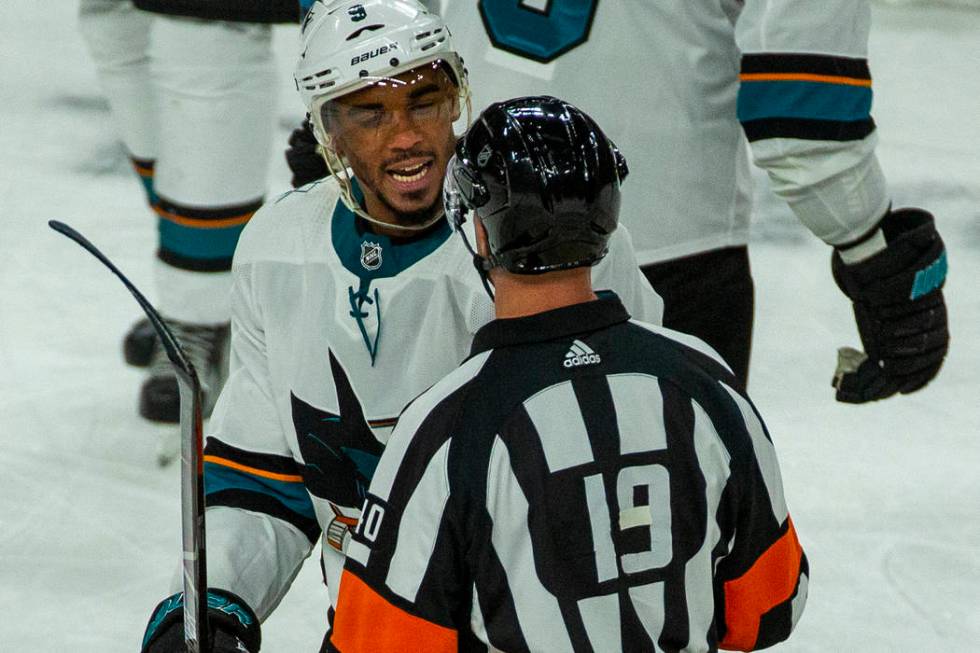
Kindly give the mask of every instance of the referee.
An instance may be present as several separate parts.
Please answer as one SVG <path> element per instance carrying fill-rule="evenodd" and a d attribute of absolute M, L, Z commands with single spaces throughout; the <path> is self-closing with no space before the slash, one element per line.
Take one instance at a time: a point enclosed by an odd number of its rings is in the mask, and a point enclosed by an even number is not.
<path fill-rule="evenodd" d="M 608 236 L 616 228 L 625 161 L 590 117 L 555 97 L 529 97 L 489 106 L 460 142 L 446 178 L 446 212 L 462 235 L 467 215 L 474 218 L 477 269 L 493 287 L 497 319 L 477 333 L 469 359 L 405 409 L 382 457 L 349 549 L 329 649 L 343 652 L 558 651 L 703 651 L 760 649 L 789 637 L 806 601 L 808 565 L 786 507 L 774 447 L 757 411 L 719 358 L 697 339 L 632 320 L 615 294 L 592 291 L 590 267 L 605 255 Z"/>

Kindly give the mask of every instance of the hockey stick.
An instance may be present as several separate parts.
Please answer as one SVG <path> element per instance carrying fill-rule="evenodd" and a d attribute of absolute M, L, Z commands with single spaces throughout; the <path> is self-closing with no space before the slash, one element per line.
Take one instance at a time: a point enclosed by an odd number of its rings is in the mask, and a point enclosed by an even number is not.
<path fill-rule="evenodd" d="M 51 219 L 48 223 L 51 228 L 75 241 L 98 259 L 118 277 L 140 305 L 156 332 L 174 368 L 178 381 L 180 402 L 181 452 L 181 509 L 182 517 L 184 626 L 185 640 L 188 653 L 204 653 L 208 650 L 209 632 L 207 617 L 207 596 L 203 464 L 203 438 L 200 382 L 195 369 L 178 342 L 155 308 L 116 266 L 94 245 L 70 226 Z"/>

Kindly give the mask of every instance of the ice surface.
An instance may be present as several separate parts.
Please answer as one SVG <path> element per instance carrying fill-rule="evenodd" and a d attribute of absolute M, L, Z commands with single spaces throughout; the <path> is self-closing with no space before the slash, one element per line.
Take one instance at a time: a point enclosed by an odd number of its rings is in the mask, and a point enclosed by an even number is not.
<path fill-rule="evenodd" d="M 828 252 L 760 187 L 760 207 L 751 254 L 757 289 L 757 320 L 750 391 L 767 420 L 779 451 L 789 505 L 811 564 L 810 602 L 794 638 L 774 651 L 972 650 L 980 636 L 980 290 L 980 12 L 877 6 L 871 47 L 881 159 L 898 205 L 918 205 L 934 210 L 949 248 L 950 276 L 947 287 L 953 343 L 941 378 L 920 393 L 861 408 L 836 404 L 829 384 L 838 345 L 859 344 L 848 304 L 830 280 Z M 151 255 L 155 245 L 154 222 L 115 138 L 90 62 L 75 28 L 75 1 L 3 0 L 0 4 L 0 651 L 129 653 L 136 650 L 150 610 L 164 595 L 179 556 L 178 468 L 157 468 L 154 449 L 161 430 L 137 418 L 135 407 L 140 374 L 121 361 L 119 341 L 139 310 L 122 286 L 89 255 L 45 226 L 49 218 L 64 220 L 86 234 L 151 296 Z M 316 651 L 322 634 L 326 602 L 315 560 L 309 561 L 286 600 L 264 627 L 265 651 Z M 283 70 L 280 144 L 302 112 L 288 79 L 294 27 L 281 27 L 276 42 Z M 289 174 L 278 153 L 270 177 L 270 194 L 287 188 Z"/>

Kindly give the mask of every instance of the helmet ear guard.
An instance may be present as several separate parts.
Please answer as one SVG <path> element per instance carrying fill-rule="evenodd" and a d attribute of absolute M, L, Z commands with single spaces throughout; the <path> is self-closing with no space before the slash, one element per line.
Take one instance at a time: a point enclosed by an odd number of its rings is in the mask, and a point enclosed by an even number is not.
<path fill-rule="evenodd" d="M 472 257 L 473 263 L 486 291 L 492 300 L 494 296 L 488 274 L 495 264 L 478 254 L 463 229 L 469 213 L 479 207 L 485 205 L 489 198 L 489 194 L 481 175 L 470 166 L 461 149 L 457 148 L 457 152 L 449 161 L 443 183 L 443 201 L 445 213 L 451 225 L 458 233 Z"/>

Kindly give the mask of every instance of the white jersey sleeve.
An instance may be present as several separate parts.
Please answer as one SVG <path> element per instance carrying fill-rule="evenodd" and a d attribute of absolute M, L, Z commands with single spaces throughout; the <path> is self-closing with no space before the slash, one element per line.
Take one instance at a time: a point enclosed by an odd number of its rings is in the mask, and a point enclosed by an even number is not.
<path fill-rule="evenodd" d="M 768 171 L 776 191 L 810 230 L 830 244 L 844 243 L 868 229 L 884 212 L 888 203 L 885 181 L 874 155 L 875 135 L 870 115 L 870 77 L 867 73 L 868 0 L 836 0 L 817 4 L 796 0 L 660 0 L 653 2 L 578 0 L 551 0 L 546 3 L 443 0 L 437 4 L 466 62 L 477 113 L 493 102 L 524 95 L 549 94 L 567 100 L 590 114 L 627 157 L 632 173 L 624 185 L 621 218 L 631 231 L 638 261 L 642 265 L 748 242 L 751 202 L 749 143 L 757 165 Z"/>
<path fill-rule="evenodd" d="M 206 517 L 209 585 L 233 592 L 244 599 L 262 620 L 267 617 L 280 601 L 320 534 L 312 504 L 304 486 L 301 467 L 291 452 L 274 403 L 262 313 L 269 308 L 256 303 L 249 249 L 263 234 L 246 230 L 233 268 L 232 313 L 232 344 L 228 377 L 210 421 L 205 452 Z"/>
<path fill-rule="evenodd" d="M 768 172 L 774 192 L 785 200 L 810 231 L 831 245 L 853 241 L 871 229 L 887 210 L 889 199 L 885 179 L 874 152 L 877 136 L 871 115 L 872 85 L 867 58 L 867 45 L 870 26 L 870 9 L 868 0 L 831 0 L 815 4 L 801 0 L 758 0 L 746 2 L 737 24 L 737 39 L 742 52 L 737 114 L 751 145 L 754 162 Z"/>

